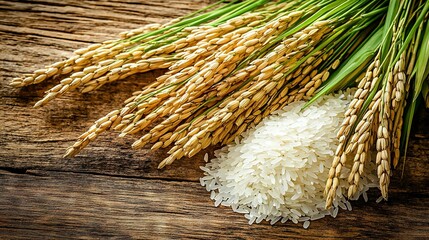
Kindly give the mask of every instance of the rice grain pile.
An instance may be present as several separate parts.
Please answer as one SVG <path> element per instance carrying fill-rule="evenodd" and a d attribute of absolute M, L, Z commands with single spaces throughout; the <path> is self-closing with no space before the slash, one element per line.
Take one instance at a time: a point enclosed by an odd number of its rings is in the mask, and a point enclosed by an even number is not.
<path fill-rule="evenodd" d="M 249 224 L 258 223 L 265 219 L 273 224 L 279 221 L 284 222 L 290 220 L 295 223 L 302 222 L 305 229 L 309 226 L 311 220 L 316 220 L 328 215 L 336 217 L 339 208 L 351 210 L 351 205 L 343 195 L 347 193 L 347 180 L 340 182 L 333 205 L 329 210 L 325 209 L 325 199 L 323 192 L 334 152 L 338 144 L 336 133 L 343 119 L 344 112 L 353 95 L 348 89 L 346 92 L 323 97 L 306 109 L 301 110 L 305 102 L 294 102 L 265 119 L 254 128 L 248 130 L 241 135 L 242 139 L 236 138 L 235 143 L 215 151 L 215 158 L 208 162 L 205 167 L 201 167 L 205 175 L 200 181 L 211 194 L 216 206 L 222 205 L 231 207 L 235 212 L 242 213 L 249 220 Z M 366 166 L 368 174 L 362 176 L 358 190 L 357 198 L 362 194 L 367 201 L 366 191 L 371 187 L 377 187 L 377 176 L 368 169 L 374 169 L 374 162 L 367 162 Z M 351 166 L 346 166 L 342 171 L 340 179 L 346 180 Z"/>

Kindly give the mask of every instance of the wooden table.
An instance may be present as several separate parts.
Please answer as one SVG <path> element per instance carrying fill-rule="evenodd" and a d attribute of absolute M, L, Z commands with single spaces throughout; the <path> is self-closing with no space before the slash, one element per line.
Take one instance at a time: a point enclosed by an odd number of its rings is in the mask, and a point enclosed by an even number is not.
<path fill-rule="evenodd" d="M 41 239 L 86 237 L 90 238 L 140 238 L 147 239 L 170 238 L 192 238 L 211 239 L 218 238 L 261 239 L 286 237 L 301 238 L 395 238 L 402 239 L 428 237 L 429 231 L 428 187 L 429 173 L 429 115 L 427 110 L 420 110 L 411 142 L 403 179 L 399 178 L 401 170 L 397 170 L 391 186 L 389 202 L 375 204 L 378 192 L 370 193 L 370 203 L 356 202 L 352 212 L 341 212 L 336 219 L 327 218 L 311 223 L 310 229 L 305 230 L 300 226 L 289 223 L 271 226 L 267 223 L 248 225 L 244 217 L 225 207 L 215 208 L 206 191 L 199 183 L 203 153 L 191 159 L 180 160 L 163 170 L 157 170 L 156 165 L 167 155 L 162 151 L 151 152 L 147 150 L 133 151 L 128 148 L 134 139 L 130 137 L 118 140 L 115 133 L 106 133 L 74 159 L 65 159 L 61 157 L 65 150 L 92 122 L 121 104 L 132 91 L 139 89 L 161 72 L 143 74 L 106 86 L 102 90 L 88 94 L 71 93 L 54 101 L 43 109 L 33 109 L 32 105 L 42 97 L 44 90 L 53 85 L 54 81 L 15 90 L 7 85 L 10 79 L 70 56 L 71 51 L 91 43 L 109 39 L 119 32 L 153 22 L 164 22 L 206 5 L 208 1 L 174 0 L 137 1 L 129 0 L 72 1 L 35 0 L 31 1 L 0 1 L 0 85 L 0 239 L 14 238 Z"/>

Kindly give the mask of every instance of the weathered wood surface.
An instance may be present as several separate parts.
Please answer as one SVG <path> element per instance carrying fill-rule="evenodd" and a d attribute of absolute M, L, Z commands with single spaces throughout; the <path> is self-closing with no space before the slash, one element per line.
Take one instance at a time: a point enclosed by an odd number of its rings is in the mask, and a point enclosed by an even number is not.
<path fill-rule="evenodd" d="M 243 216 L 224 207 L 215 208 L 204 188 L 199 185 L 198 179 L 202 174 L 198 167 L 203 164 L 202 153 L 193 158 L 179 161 L 163 170 L 156 170 L 157 163 L 167 155 L 162 151 L 152 152 L 145 150 L 136 152 L 128 149 L 133 137 L 117 139 L 114 133 L 105 134 L 74 159 L 65 159 L 61 157 L 67 147 L 94 121 L 120 104 L 131 92 L 140 88 L 160 73 L 148 73 L 106 86 L 100 91 L 84 95 L 72 93 L 58 99 L 42 109 L 35 109 L 31 107 L 49 86 L 53 85 L 53 81 L 19 90 L 7 86 L 10 79 L 69 56 L 71 51 L 89 43 L 109 39 L 119 32 L 153 22 L 163 22 L 206 5 L 207 1 L 166 1 L 161 0 L 149 1 L 118 0 L 112 1 L 72 1 L 35 0 L 29 1 L 0 1 L 0 212 L 0 238 L 103 238 L 107 237 L 156 239 L 161 238 L 255 238 L 340 238 L 394 238 L 403 239 L 428 237 L 429 231 L 428 187 L 429 173 L 429 115 L 427 110 L 420 110 L 405 168 L 404 179 L 400 180 L 400 170 L 396 172 L 392 185 L 389 203 L 374 204 L 378 193 L 374 192 L 369 203 L 357 202 L 352 212 L 341 212 L 337 219 L 327 218 L 311 223 L 309 231 L 290 223 L 271 226 L 266 223 L 249 226 Z"/>

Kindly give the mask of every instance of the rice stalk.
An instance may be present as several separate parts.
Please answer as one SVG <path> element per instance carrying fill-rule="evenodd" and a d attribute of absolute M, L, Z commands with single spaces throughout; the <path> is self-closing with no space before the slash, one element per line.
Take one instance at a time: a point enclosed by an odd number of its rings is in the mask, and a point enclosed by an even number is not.
<path fill-rule="evenodd" d="M 377 174 L 379 178 L 379 185 L 383 199 L 388 200 L 388 190 L 392 168 L 397 166 L 401 155 L 401 149 L 403 145 L 400 141 L 404 131 L 409 134 L 412 116 L 416 106 L 412 104 L 405 116 L 406 125 L 404 125 L 404 112 L 406 108 L 410 82 L 413 77 L 413 71 L 417 71 L 414 64 L 417 58 L 417 51 L 425 48 L 418 44 L 423 39 L 422 34 L 424 21 L 423 17 L 429 10 L 429 4 L 406 1 L 399 2 L 391 1 L 384 25 L 383 38 L 377 50 L 377 54 L 374 61 L 370 64 L 364 77 L 359 82 L 359 87 L 354 98 L 345 114 L 345 118 L 337 136 L 340 143 L 337 149 L 329 174 L 325 190 L 327 198 L 326 208 L 331 207 L 339 182 L 338 178 L 342 168 L 348 160 L 348 156 L 354 156 L 353 166 L 348 179 L 350 185 L 348 195 L 350 199 L 356 194 L 359 182 L 362 177 L 364 166 L 372 150 L 376 153 Z M 414 88 L 414 96 L 419 93 L 419 88 Z M 423 69 L 421 64 L 417 69 Z M 335 86 L 331 85 L 326 91 Z M 404 67 L 408 65 L 408 70 Z M 364 98 L 359 98 L 360 94 Z M 337 82 L 341 82 L 340 78 Z"/>

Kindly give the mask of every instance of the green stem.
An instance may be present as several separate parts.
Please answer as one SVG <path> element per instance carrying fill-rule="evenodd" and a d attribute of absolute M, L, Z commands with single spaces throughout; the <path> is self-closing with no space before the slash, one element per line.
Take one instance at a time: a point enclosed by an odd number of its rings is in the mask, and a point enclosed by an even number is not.
<path fill-rule="evenodd" d="M 218 9 L 198 16 L 183 20 L 179 22 L 166 27 L 161 29 L 156 30 L 152 32 L 136 36 L 130 39 L 129 41 L 138 42 L 148 37 L 154 36 L 175 28 L 179 28 L 173 31 L 172 30 L 173 34 L 170 33 L 163 37 L 170 36 L 182 30 L 186 27 L 191 26 L 195 26 L 208 21 L 214 19 L 227 13 L 234 10 L 238 6 L 243 4 L 247 4 L 247 1 L 241 3 L 235 4 L 236 0 Z M 163 35 L 156 40 L 162 39 Z"/>
<path fill-rule="evenodd" d="M 249 1 L 249 4 L 247 4 L 226 15 L 223 16 L 219 19 L 215 21 L 210 24 L 212 26 L 216 26 L 230 19 L 241 15 L 247 12 L 251 11 L 260 6 L 267 3 L 270 0 L 260 0 L 255 2 L 253 1 Z"/>
<path fill-rule="evenodd" d="M 420 23 L 422 22 L 426 15 L 429 11 L 429 1 L 426 1 L 426 2 L 422 11 L 419 15 L 418 19 L 415 22 L 411 30 L 408 32 L 407 37 L 404 42 L 393 61 L 397 61 L 399 58 L 401 54 L 408 46 L 416 31 L 419 27 Z"/>

